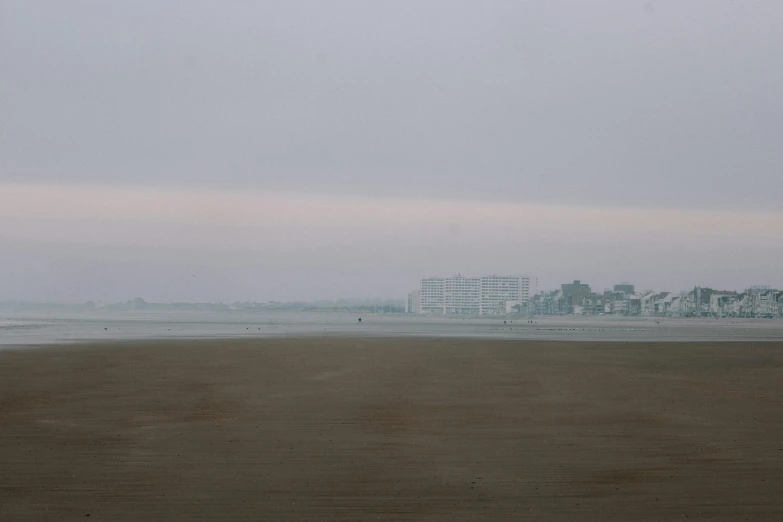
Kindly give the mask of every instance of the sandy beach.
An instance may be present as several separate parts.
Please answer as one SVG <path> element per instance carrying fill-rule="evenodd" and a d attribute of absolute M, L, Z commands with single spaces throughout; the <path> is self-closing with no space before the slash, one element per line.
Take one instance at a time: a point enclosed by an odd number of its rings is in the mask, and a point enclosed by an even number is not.
<path fill-rule="evenodd" d="M 693 343 L 602 343 L 510 340 L 312 337 L 308 338 L 123 342 L 0 351 L 0 520 L 264 520 L 782 520 L 783 515 L 783 342 Z"/>

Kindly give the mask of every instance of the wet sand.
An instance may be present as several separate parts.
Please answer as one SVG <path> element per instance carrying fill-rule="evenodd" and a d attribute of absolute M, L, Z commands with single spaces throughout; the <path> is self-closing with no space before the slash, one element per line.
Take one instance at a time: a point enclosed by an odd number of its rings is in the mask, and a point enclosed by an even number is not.
<path fill-rule="evenodd" d="M 331 337 L 327 338 L 141 342 L 0 351 L 0 520 L 195 520 L 519 520 L 783 520 L 783 343 L 589 343 L 489 340 Z"/>

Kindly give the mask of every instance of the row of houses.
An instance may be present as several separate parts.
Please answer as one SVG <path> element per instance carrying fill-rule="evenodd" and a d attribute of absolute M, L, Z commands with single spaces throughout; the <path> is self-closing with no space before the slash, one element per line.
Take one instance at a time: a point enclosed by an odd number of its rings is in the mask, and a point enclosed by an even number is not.
<path fill-rule="evenodd" d="M 650 290 L 637 292 L 631 284 L 616 285 L 613 289 L 598 293 L 593 292 L 588 285 L 577 280 L 570 283 L 561 285 L 560 289 L 542 292 L 535 295 L 528 306 L 529 313 L 536 315 L 609 315 L 679 317 L 715 317 L 776 318 L 783 317 L 783 291 L 773 289 L 767 286 L 754 286 L 742 292 L 719 290 L 703 287 L 697 287 L 687 292 L 658 292 Z"/>

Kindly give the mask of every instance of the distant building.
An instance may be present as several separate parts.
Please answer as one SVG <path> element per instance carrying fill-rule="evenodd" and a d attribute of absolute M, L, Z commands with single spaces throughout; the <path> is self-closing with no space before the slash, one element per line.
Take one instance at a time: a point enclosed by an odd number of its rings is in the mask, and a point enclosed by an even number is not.
<path fill-rule="evenodd" d="M 420 293 L 420 309 L 419 313 L 428 314 L 445 314 L 444 297 L 444 278 L 431 277 L 433 278 L 426 278 L 421 280 Z"/>
<path fill-rule="evenodd" d="M 574 280 L 572 283 L 562 284 L 561 289 L 564 298 L 570 307 L 571 308 L 568 313 L 572 312 L 574 306 L 581 306 L 582 300 L 588 297 L 592 294 L 591 287 L 587 284 L 583 284 L 580 280 Z"/>
<path fill-rule="evenodd" d="M 675 295 L 673 293 L 667 310 L 665 315 L 672 316 L 679 316 L 683 315 L 683 307 L 685 299 L 685 295 Z"/>
<path fill-rule="evenodd" d="M 714 289 L 703 287 L 696 287 L 686 295 L 683 308 L 683 316 L 700 316 L 710 315 L 710 302 L 712 294 L 717 293 Z"/>
<path fill-rule="evenodd" d="M 421 314 L 421 290 L 414 290 L 409 293 L 406 302 L 406 307 L 405 312 L 409 314 Z"/>
<path fill-rule="evenodd" d="M 597 315 L 605 313 L 606 298 L 602 295 L 594 293 L 589 293 L 591 294 L 583 295 L 578 305 L 580 308 L 582 314 L 589 315 Z"/>
<path fill-rule="evenodd" d="M 640 303 L 640 315 L 651 316 L 655 314 L 655 303 L 657 299 L 657 294 L 652 291 L 648 291 L 641 294 Z"/>
<path fill-rule="evenodd" d="M 484 315 L 505 314 L 507 310 L 520 310 L 526 306 L 531 297 L 531 279 L 526 276 L 503 276 L 493 275 L 478 277 L 467 277 L 460 275 L 449 277 L 432 277 L 422 279 L 419 294 L 419 303 L 418 312 L 411 313 L 450 315 Z"/>
<path fill-rule="evenodd" d="M 489 275 L 480 278 L 480 315 L 489 315 L 491 310 L 502 307 L 505 314 L 505 308 L 507 303 L 511 303 L 511 306 L 522 303 L 527 303 L 531 297 L 530 277 Z"/>
<path fill-rule="evenodd" d="M 737 298 L 737 293 L 733 291 L 716 291 L 710 295 L 709 309 L 709 313 L 717 317 L 731 316 L 734 315 L 735 305 Z"/>
<path fill-rule="evenodd" d="M 573 307 L 565 298 L 562 290 L 556 290 L 552 291 L 545 291 L 538 294 L 532 299 L 531 303 L 530 310 L 533 315 L 563 315 L 572 313 Z"/>
<path fill-rule="evenodd" d="M 631 295 L 635 293 L 634 285 L 627 283 L 615 284 L 613 290 L 616 293 L 623 293 L 627 295 Z"/>
<path fill-rule="evenodd" d="M 443 314 L 471 315 L 481 315 L 482 294 L 481 289 L 481 279 L 476 277 L 466 277 L 459 275 L 452 277 L 444 278 Z"/>
<path fill-rule="evenodd" d="M 624 315 L 628 315 L 628 308 L 631 294 L 627 294 L 622 291 L 615 291 L 608 289 L 603 292 L 604 311 L 603 309 L 604 314 Z"/>
<path fill-rule="evenodd" d="M 638 316 L 636 315 L 641 315 L 641 311 L 642 295 L 637 293 L 629 296 L 628 310 L 627 315 Z"/>
<path fill-rule="evenodd" d="M 753 302 L 753 317 L 768 318 L 779 317 L 779 312 L 778 299 L 781 294 L 780 291 L 770 289 L 769 287 L 764 287 L 755 292 Z"/>
<path fill-rule="evenodd" d="M 654 307 L 654 315 L 659 316 L 664 316 L 668 315 L 668 311 L 675 296 L 672 292 L 662 292 L 657 295 Z"/>

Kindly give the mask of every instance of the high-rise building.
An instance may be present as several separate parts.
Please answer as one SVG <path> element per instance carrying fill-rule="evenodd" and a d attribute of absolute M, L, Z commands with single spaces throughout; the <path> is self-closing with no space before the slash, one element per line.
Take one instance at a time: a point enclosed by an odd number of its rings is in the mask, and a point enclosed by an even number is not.
<path fill-rule="evenodd" d="M 479 315 L 488 315 L 493 314 L 500 304 L 514 301 L 518 304 L 527 303 L 530 298 L 530 279 L 527 277 L 513 276 L 502 276 L 492 275 L 480 277 L 480 291 L 481 295 L 480 304 L 481 309 Z"/>
<path fill-rule="evenodd" d="M 420 295 L 420 309 L 419 313 L 445 314 L 444 297 L 444 278 L 430 277 L 421 280 Z"/>
<path fill-rule="evenodd" d="M 480 315 L 481 311 L 481 279 L 473 277 L 466 277 L 459 275 L 444 279 L 444 314 L 475 315 Z"/>
<path fill-rule="evenodd" d="M 421 314 L 421 290 L 414 290 L 409 293 L 406 303 L 406 307 L 405 312 L 411 314 Z"/>
<path fill-rule="evenodd" d="M 592 293 L 590 286 L 581 282 L 580 280 L 574 280 L 572 283 L 562 284 L 561 288 L 564 297 L 573 310 L 573 306 L 579 306 L 583 298 L 590 296 Z"/>
<path fill-rule="evenodd" d="M 481 315 L 504 314 L 509 307 L 520 305 L 518 309 L 527 304 L 531 295 L 531 287 L 530 278 L 526 276 L 499 276 L 467 277 L 460 275 L 442 278 L 438 277 L 425 278 L 421 280 L 420 294 L 420 305 L 417 313 L 449 315 L 453 314 L 466 315 Z"/>

